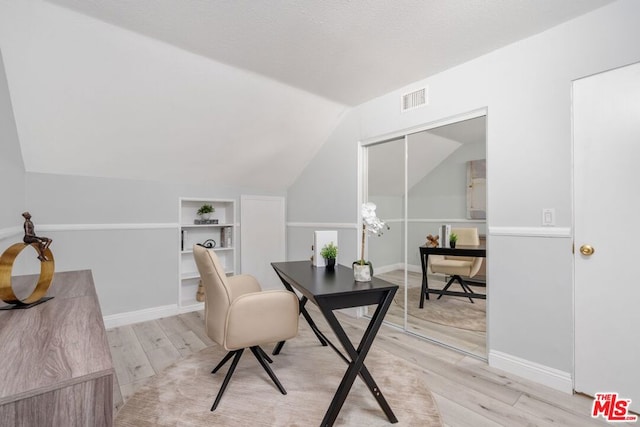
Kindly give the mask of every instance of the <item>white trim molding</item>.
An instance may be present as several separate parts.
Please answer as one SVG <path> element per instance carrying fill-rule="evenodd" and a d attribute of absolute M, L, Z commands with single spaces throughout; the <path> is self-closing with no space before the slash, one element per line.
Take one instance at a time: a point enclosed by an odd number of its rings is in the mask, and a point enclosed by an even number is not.
<path fill-rule="evenodd" d="M 562 371 L 530 361 L 508 354 L 493 350 L 490 350 L 488 357 L 489 366 L 508 372 L 552 388 L 556 390 L 570 394 L 573 393 L 573 381 L 570 373 Z"/>
<path fill-rule="evenodd" d="M 47 224 L 38 226 L 38 230 L 47 232 L 56 231 L 96 231 L 119 230 L 137 230 L 160 229 L 178 229 L 178 223 L 112 223 L 110 224 Z"/>
<path fill-rule="evenodd" d="M 510 227 L 490 226 L 488 229 L 490 236 L 504 236 L 527 237 L 563 238 L 572 238 L 572 231 L 570 227 Z"/>
<path fill-rule="evenodd" d="M 304 228 L 328 228 L 333 229 L 337 228 L 352 229 L 359 229 L 358 225 L 355 223 L 322 223 L 300 222 L 287 222 L 286 225 L 287 227 Z"/>
<path fill-rule="evenodd" d="M 164 317 L 170 317 L 179 314 L 179 312 L 177 304 L 172 304 L 163 306 L 155 307 L 129 312 L 103 316 L 103 319 L 106 329 L 147 321 L 154 320 Z"/>
<path fill-rule="evenodd" d="M 24 230 L 20 227 L 15 226 L 17 227 L 12 227 L 4 228 L 0 229 L 0 239 L 3 239 L 11 237 L 22 234 Z"/>
<path fill-rule="evenodd" d="M 487 223 L 485 219 L 480 220 L 476 219 L 451 218 L 447 219 L 437 219 L 417 218 L 411 219 L 410 217 L 407 221 L 411 223 L 440 223 L 438 224 L 473 223 L 482 224 Z"/>

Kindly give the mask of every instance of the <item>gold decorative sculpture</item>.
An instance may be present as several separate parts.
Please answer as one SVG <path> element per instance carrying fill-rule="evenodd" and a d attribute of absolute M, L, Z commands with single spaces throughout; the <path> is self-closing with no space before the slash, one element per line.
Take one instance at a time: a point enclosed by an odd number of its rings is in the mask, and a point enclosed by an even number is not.
<path fill-rule="evenodd" d="M 36 236 L 30 213 L 25 211 L 22 215 L 25 219 L 24 227 L 25 235 L 23 239 L 24 243 L 16 243 L 9 247 L 0 257 L 0 299 L 11 306 L 2 308 L 2 309 L 13 308 L 28 308 L 53 298 L 45 296 L 53 278 L 55 265 L 53 255 L 49 247 L 52 242 L 49 238 Z M 40 261 L 40 274 L 34 290 L 29 296 L 22 300 L 14 294 L 11 281 L 13 265 L 18 255 L 28 246 L 33 247 L 37 253 L 37 257 Z"/>

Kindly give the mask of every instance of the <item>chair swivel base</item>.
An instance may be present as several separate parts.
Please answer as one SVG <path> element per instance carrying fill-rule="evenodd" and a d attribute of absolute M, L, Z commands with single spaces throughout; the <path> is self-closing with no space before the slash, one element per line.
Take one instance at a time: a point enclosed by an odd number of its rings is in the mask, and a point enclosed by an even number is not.
<path fill-rule="evenodd" d="M 464 296 L 468 297 L 471 303 L 475 303 L 470 295 L 474 295 L 475 294 L 461 276 L 457 275 L 453 275 L 448 282 L 445 287 L 441 290 L 437 299 L 440 299 L 450 287 L 454 281 L 458 282 L 462 288 L 464 292 Z"/>
<path fill-rule="evenodd" d="M 228 352 L 218 365 L 212 370 L 212 374 L 216 373 L 224 364 L 233 357 L 233 360 L 229 369 L 226 374 L 220 389 L 212 406 L 210 411 L 214 411 L 217 407 L 227 387 L 239 361 L 245 349 L 241 349 Z M 268 364 L 273 362 L 259 346 L 253 346 L 249 348 L 258 361 L 282 394 L 287 395 L 286 391 Z"/>

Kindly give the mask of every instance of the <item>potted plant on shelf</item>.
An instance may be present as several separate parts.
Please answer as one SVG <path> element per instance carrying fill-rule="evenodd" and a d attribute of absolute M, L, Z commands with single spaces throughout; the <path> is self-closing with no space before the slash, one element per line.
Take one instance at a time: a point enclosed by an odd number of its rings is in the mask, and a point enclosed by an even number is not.
<path fill-rule="evenodd" d="M 458 238 L 457 234 L 453 233 L 451 233 L 449 239 L 450 248 L 455 248 Z"/>
<path fill-rule="evenodd" d="M 204 204 L 198 209 L 197 214 L 201 219 L 206 220 L 210 219 L 211 215 L 215 210 L 211 204 Z"/>
<path fill-rule="evenodd" d="M 338 247 L 332 242 L 331 242 L 323 246 L 321 250 L 320 254 L 325 260 L 326 267 L 329 269 L 333 269 L 335 267 L 336 259 L 338 251 Z"/>
<path fill-rule="evenodd" d="M 361 211 L 363 222 L 362 229 L 361 252 L 361 258 L 353 263 L 354 277 L 356 281 L 365 282 L 370 281 L 373 274 L 373 269 L 372 264 L 364 259 L 366 233 L 374 234 L 379 236 L 383 234 L 384 228 L 389 229 L 389 226 L 377 217 L 375 212 L 376 206 L 374 203 L 368 202 L 362 205 Z"/>

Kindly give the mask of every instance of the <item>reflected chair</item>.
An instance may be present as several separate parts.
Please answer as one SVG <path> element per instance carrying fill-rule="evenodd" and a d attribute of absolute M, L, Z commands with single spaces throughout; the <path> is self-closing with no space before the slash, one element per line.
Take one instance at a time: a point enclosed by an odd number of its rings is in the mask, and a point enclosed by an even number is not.
<path fill-rule="evenodd" d="M 430 270 L 434 273 L 439 273 L 451 276 L 446 285 L 439 294 L 438 298 L 439 300 L 454 282 L 458 282 L 466 294 L 473 294 L 473 292 L 462 276 L 472 278 L 477 274 L 481 267 L 483 261 L 483 257 L 437 256 L 428 257 Z M 463 246 L 478 246 L 480 242 L 477 228 L 452 228 L 451 232 L 457 234 L 458 237 L 457 244 Z M 474 302 L 472 298 L 468 297 L 471 302 Z"/>
<path fill-rule="evenodd" d="M 295 294 L 285 290 L 274 290 L 262 291 L 258 282 L 253 276 L 245 274 L 227 277 L 215 252 L 199 245 L 195 245 L 193 250 L 196 263 L 204 287 L 205 297 L 205 327 L 207 335 L 215 342 L 223 347 L 228 353 L 213 370 L 212 374 L 217 372 L 226 362 L 233 358 L 232 362 L 210 411 L 216 409 L 244 350 L 248 347 L 282 394 L 287 392 L 269 366 L 272 361 L 262 349 L 261 345 L 288 340 L 296 336 L 298 332 L 299 302 Z"/>

